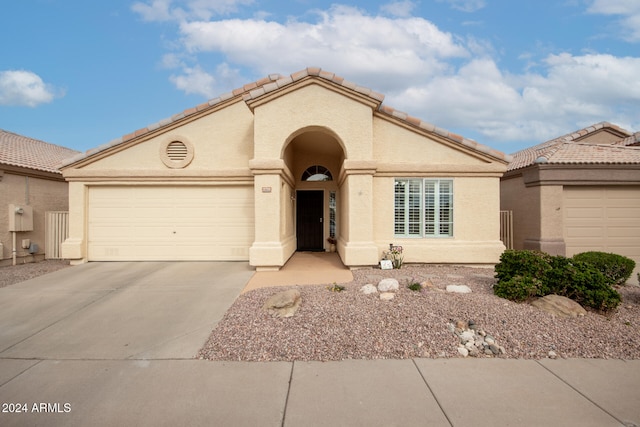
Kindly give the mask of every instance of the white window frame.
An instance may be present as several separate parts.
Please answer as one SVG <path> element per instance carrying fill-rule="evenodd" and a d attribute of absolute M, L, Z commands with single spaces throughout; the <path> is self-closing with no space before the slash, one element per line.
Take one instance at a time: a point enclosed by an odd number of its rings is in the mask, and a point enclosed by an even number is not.
<path fill-rule="evenodd" d="M 395 178 L 394 183 L 394 236 L 401 238 L 452 238 L 454 234 L 454 180 L 450 178 Z M 432 221 L 426 221 L 426 201 L 425 190 L 428 185 L 433 186 L 434 217 Z M 405 190 L 402 194 L 402 209 L 398 209 L 398 198 L 397 185 L 404 183 Z M 442 184 L 448 184 L 451 192 L 442 192 Z M 441 204 L 445 196 L 450 208 L 443 208 Z M 443 220 L 443 215 L 446 211 L 449 220 Z M 427 225 L 431 226 L 433 231 L 427 231 Z M 414 214 L 417 208 L 418 215 Z M 401 221 L 398 220 L 401 215 Z"/>

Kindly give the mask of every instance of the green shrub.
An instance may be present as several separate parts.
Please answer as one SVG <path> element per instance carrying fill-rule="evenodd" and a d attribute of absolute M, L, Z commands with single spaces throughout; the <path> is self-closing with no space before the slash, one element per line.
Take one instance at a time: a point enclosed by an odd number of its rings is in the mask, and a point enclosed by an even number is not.
<path fill-rule="evenodd" d="M 500 257 L 500 263 L 495 267 L 496 277 L 499 282 L 510 279 L 517 276 L 523 277 L 528 276 L 534 278 L 542 278 L 547 271 L 551 268 L 550 264 L 551 256 L 543 252 L 524 250 L 505 250 Z"/>
<path fill-rule="evenodd" d="M 413 282 L 415 283 L 412 283 L 407 286 L 408 288 L 409 289 L 413 291 L 419 291 L 423 288 L 422 287 L 420 283 Z"/>
<path fill-rule="evenodd" d="M 611 287 L 610 281 L 596 267 L 589 263 L 559 256 L 551 258 L 551 269 L 544 276 L 545 287 L 549 293 L 565 296 L 585 306 L 602 311 L 608 311 L 616 308 L 621 300 L 619 293 Z"/>
<path fill-rule="evenodd" d="M 527 275 L 525 276 L 517 276 L 504 280 L 499 281 L 494 287 L 494 294 L 500 297 L 518 302 L 522 302 L 536 296 L 544 296 L 545 294 L 543 290 L 543 282 L 539 279 Z"/>
<path fill-rule="evenodd" d="M 593 265 L 608 279 L 610 284 L 615 285 L 624 285 L 631 275 L 635 267 L 635 261 L 624 256 L 611 253 L 592 251 L 580 253 L 573 256 L 573 260 L 587 262 Z"/>
<path fill-rule="evenodd" d="M 498 264 L 495 269 L 498 281 L 494 288 L 494 294 L 500 297 L 519 302 L 528 300 L 533 297 L 551 294 L 556 294 L 570 298 L 582 305 L 601 311 L 608 311 L 616 308 L 620 302 L 620 296 L 612 286 L 612 280 L 606 276 L 592 263 L 560 256 L 552 256 L 543 252 L 507 250 L 502 255 Z"/>

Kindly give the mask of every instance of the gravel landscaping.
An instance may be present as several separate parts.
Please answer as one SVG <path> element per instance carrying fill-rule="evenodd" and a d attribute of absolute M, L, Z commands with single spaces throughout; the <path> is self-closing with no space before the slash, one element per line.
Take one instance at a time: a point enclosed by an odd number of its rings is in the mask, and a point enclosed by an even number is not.
<path fill-rule="evenodd" d="M 492 269 L 446 266 L 420 266 L 408 265 L 399 270 L 362 269 L 354 271 L 354 281 L 346 284 L 343 292 L 331 292 L 328 285 L 299 286 L 302 302 L 294 317 L 275 318 L 262 309 L 264 302 L 273 294 L 293 287 L 264 288 L 248 292 L 240 296 L 218 324 L 196 357 L 213 360 L 264 361 L 379 359 L 462 357 L 459 353 L 460 338 L 452 333 L 450 324 L 472 320 L 476 327 L 491 335 L 504 352 L 496 356 L 479 355 L 485 357 L 540 359 L 550 357 L 640 359 L 640 286 L 628 286 L 619 288 L 623 301 L 616 311 L 606 316 L 590 311 L 584 317 L 570 318 L 555 317 L 525 303 L 516 303 L 493 296 L 494 273 Z M 391 301 L 382 301 L 378 294 L 364 295 L 359 288 L 368 283 L 375 284 L 386 276 L 398 279 L 401 285 Z M 449 284 L 466 285 L 473 291 L 467 294 L 446 293 L 445 288 Z M 413 282 L 429 284 L 418 291 L 409 290 L 406 285 Z"/>
<path fill-rule="evenodd" d="M 354 271 L 354 281 L 347 284 L 342 292 L 332 292 L 327 289 L 332 284 L 258 289 L 241 295 L 229 309 L 196 357 L 215 360 L 268 361 L 370 359 L 462 357 L 458 352 L 460 338 L 450 331 L 452 323 L 473 321 L 477 328 L 492 336 L 498 346 L 503 347 L 504 354 L 478 357 L 523 358 L 541 359 L 554 355 L 566 358 L 597 358 L 640 359 L 640 287 L 628 285 L 617 289 L 622 296 L 622 302 L 616 311 L 605 316 L 589 310 L 583 318 L 557 318 L 525 303 L 516 303 L 493 296 L 494 273 L 492 269 L 446 266 L 424 266 L 408 265 L 399 270 L 362 269 Z M 48 260 L 43 262 L 0 267 L 0 288 L 68 267 L 68 261 Z M 302 299 L 300 307 L 292 318 L 275 318 L 262 309 L 264 302 L 275 293 L 292 288 L 299 289 Z M 397 278 L 401 285 L 392 300 L 382 301 L 378 294 L 365 295 L 359 289 L 366 284 L 375 284 L 387 277 Z M 467 294 L 447 293 L 445 287 L 452 285 L 468 285 L 472 292 Z M 409 290 L 406 285 L 415 282 L 428 284 L 418 291 Z"/>
<path fill-rule="evenodd" d="M 0 267 L 0 288 L 24 281 L 46 274 L 68 267 L 69 267 L 69 261 L 63 260 L 45 260 L 45 261 L 33 263 L 19 264 L 15 266 L 8 266 Z"/>

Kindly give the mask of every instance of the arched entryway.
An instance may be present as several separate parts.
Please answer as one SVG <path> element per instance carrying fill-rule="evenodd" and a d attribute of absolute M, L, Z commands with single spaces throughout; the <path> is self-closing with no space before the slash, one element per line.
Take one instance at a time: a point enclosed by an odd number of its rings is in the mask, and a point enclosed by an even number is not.
<path fill-rule="evenodd" d="M 287 145 L 283 154 L 283 159 L 287 167 L 291 171 L 295 181 L 295 187 L 292 192 L 294 205 L 293 211 L 296 239 L 296 251 L 326 251 L 334 248 L 339 235 L 340 227 L 339 215 L 340 199 L 340 192 L 338 180 L 345 157 L 345 153 L 338 139 L 327 130 L 321 129 L 308 129 L 296 135 Z"/>

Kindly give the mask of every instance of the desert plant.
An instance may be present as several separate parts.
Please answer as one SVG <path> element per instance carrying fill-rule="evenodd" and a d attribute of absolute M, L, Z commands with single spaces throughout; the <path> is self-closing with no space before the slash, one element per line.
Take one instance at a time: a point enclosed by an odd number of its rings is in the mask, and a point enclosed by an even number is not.
<path fill-rule="evenodd" d="M 610 282 L 596 267 L 589 263 L 559 256 L 554 256 L 551 261 L 552 268 L 545 275 L 543 279 L 548 292 L 564 296 L 572 299 L 582 305 L 606 312 L 616 308 L 621 300 L 620 294 L 612 288 Z"/>
<path fill-rule="evenodd" d="M 407 286 L 410 290 L 415 291 L 419 291 L 423 288 L 422 287 L 420 284 L 420 283 L 415 282 L 413 283 L 412 283 Z"/>
<path fill-rule="evenodd" d="M 586 262 L 591 264 L 597 268 L 609 281 L 613 285 L 624 285 L 631 275 L 635 267 L 635 261 L 624 256 L 615 254 L 595 251 L 590 251 L 577 254 L 573 256 L 573 260 Z"/>
<path fill-rule="evenodd" d="M 552 256 L 545 253 L 533 251 L 520 251 L 508 250 L 502 254 L 501 261 L 495 268 L 498 281 L 494 287 L 494 294 L 498 296 L 518 302 L 525 301 L 533 297 L 551 294 L 561 295 L 572 299 L 582 305 L 605 312 L 616 308 L 620 302 L 620 295 L 611 287 L 612 281 L 603 274 L 597 267 L 590 263 L 561 256 Z"/>
<path fill-rule="evenodd" d="M 543 252 L 526 250 L 505 250 L 500 257 L 500 263 L 496 265 L 495 270 L 496 274 L 495 276 L 499 282 L 508 280 L 517 276 L 523 277 L 542 278 L 547 271 L 551 269 L 550 261 L 552 256 Z"/>
<path fill-rule="evenodd" d="M 345 287 L 341 285 L 337 285 L 335 282 L 330 286 L 326 288 L 332 292 L 340 292 L 344 290 L 345 288 Z"/>
<path fill-rule="evenodd" d="M 499 281 L 494 287 L 494 292 L 496 296 L 518 302 L 525 301 L 533 297 L 545 295 L 543 282 L 541 279 L 535 278 L 529 275 L 523 276 L 515 276 L 508 279 Z"/>

